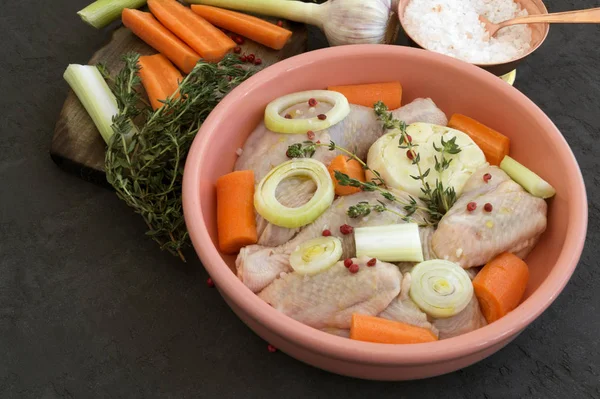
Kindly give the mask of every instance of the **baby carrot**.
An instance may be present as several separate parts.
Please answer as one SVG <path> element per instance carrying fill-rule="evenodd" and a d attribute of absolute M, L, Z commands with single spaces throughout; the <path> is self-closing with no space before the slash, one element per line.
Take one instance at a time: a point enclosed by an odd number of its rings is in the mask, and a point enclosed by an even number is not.
<path fill-rule="evenodd" d="M 124 9 L 122 12 L 122 22 L 127 27 L 137 36 L 149 45 L 164 55 L 176 65 L 183 72 L 188 73 L 192 70 L 201 57 L 162 25 L 149 13 L 131 9 Z"/>
<path fill-rule="evenodd" d="M 359 162 L 344 155 L 338 155 L 333 159 L 328 167 L 328 170 L 335 186 L 335 194 L 341 196 L 354 194 L 355 193 L 360 192 L 360 188 L 348 186 L 341 186 L 335 178 L 335 171 L 338 171 L 362 182 L 365 182 L 365 173 L 363 167 Z"/>
<path fill-rule="evenodd" d="M 161 54 L 156 54 L 149 56 L 143 56 L 139 57 L 139 61 L 140 69 L 139 74 L 144 87 L 154 110 L 158 109 L 165 104 L 159 100 L 165 100 L 178 90 L 178 86 L 183 78 L 181 74 L 171 63 L 168 59 Z M 175 97 L 179 96 L 178 92 Z"/>
<path fill-rule="evenodd" d="M 254 173 L 250 170 L 236 171 L 225 175 L 218 178 L 216 183 L 217 199 L 217 226 L 218 230 L 219 246 L 222 252 L 230 254 L 235 254 L 243 247 L 247 245 L 254 244 L 258 241 L 254 209 Z"/>
<path fill-rule="evenodd" d="M 381 101 L 391 110 L 401 107 L 402 87 L 399 81 L 392 82 L 380 83 L 356 85 L 330 86 L 328 90 L 342 93 L 347 98 L 349 103 L 369 107 L 373 107 L 376 102 Z"/>
<path fill-rule="evenodd" d="M 423 343 L 437 341 L 438 339 L 431 330 L 404 323 L 381 318 L 353 313 L 350 330 L 350 338 L 356 340 L 379 343 L 396 344 L 406 344 Z"/>
<path fill-rule="evenodd" d="M 448 126 L 466 133 L 481 149 L 485 155 L 488 162 L 492 165 L 498 166 L 502 161 L 504 156 L 508 155 L 510 147 L 510 139 L 498 132 L 488 127 L 473 119 L 461 114 L 454 114 L 449 121 Z"/>
<path fill-rule="evenodd" d="M 479 302 L 482 312 L 488 323 L 498 320 L 517 307 L 521 301 L 529 278 L 529 272 L 527 264 L 521 259 L 512 253 L 504 252 L 496 257 L 486 264 L 476 276 L 473 281 L 473 286 L 475 294 Z"/>
<path fill-rule="evenodd" d="M 148 0 L 148 5 L 151 11 L 162 24 L 203 57 L 206 60 L 210 62 L 218 62 L 224 57 L 226 53 L 235 47 L 236 43 L 223 32 L 189 9 L 175 0 Z"/>
<path fill-rule="evenodd" d="M 193 4 L 191 7 L 192 11 L 199 15 L 212 24 L 248 38 L 273 49 L 280 50 L 287 43 L 293 32 L 259 18 L 245 14 L 216 7 L 203 5 L 197 5 Z"/>

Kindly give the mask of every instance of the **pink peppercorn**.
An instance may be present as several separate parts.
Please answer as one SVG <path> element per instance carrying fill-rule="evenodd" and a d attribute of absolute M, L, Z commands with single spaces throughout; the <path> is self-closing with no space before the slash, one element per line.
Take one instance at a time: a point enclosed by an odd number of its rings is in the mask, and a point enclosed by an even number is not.
<path fill-rule="evenodd" d="M 208 287 L 212 287 L 211 288 L 215 286 L 215 285 L 212 279 L 210 278 L 208 278 L 206 282 Z"/>
<path fill-rule="evenodd" d="M 415 155 L 413 151 L 409 149 L 406 154 L 408 159 L 413 160 Z"/>
<path fill-rule="evenodd" d="M 277 348 L 274 346 L 270 344 L 268 344 L 267 349 L 270 353 L 273 353 L 277 351 Z"/>
<path fill-rule="evenodd" d="M 487 173 L 483 175 L 483 181 L 487 183 L 488 183 L 490 179 L 491 180 L 492 177 L 490 173 Z"/>
<path fill-rule="evenodd" d="M 255 55 L 253 54 L 248 54 L 246 57 L 247 61 L 251 63 L 254 63 L 255 59 Z"/>
<path fill-rule="evenodd" d="M 484 210 L 487 212 L 492 212 L 493 208 L 492 204 L 488 203 L 487 202 L 484 206 Z"/>
<path fill-rule="evenodd" d="M 283 25 L 283 21 L 279 20 L 277 23 L 277 26 L 282 27 Z"/>
<path fill-rule="evenodd" d="M 316 116 L 318 117 L 317 118 L 320 120 L 326 120 L 327 118 L 328 117 L 324 114 L 320 114 Z"/>
<path fill-rule="evenodd" d="M 353 263 L 352 259 L 348 258 L 344 260 L 344 266 L 347 268 L 349 268 Z"/>
<path fill-rule="evenodd" d="M 309 130 L 307 133 L 307 136 L 309 140 L 313 140 L 315 137 L 315 133 L 313 131 Z"/>
<path fill-rule="evenodd" d="M 317 104 L 317 100 L 313 98 L 310 98 L 308 101 L 308 105 L 311 107 L 315 107 Z"/>
<path fill-rule="evenodd" d="M 262 60 L 260 58 L 256 58 L 254 62 L 255 65 L 259 65 L 262 64 Z"/>
<path fill-rule="evenodd" d="M 345 235 L 350 234 L 353 232 L 353 227 L 347 224 L 344 224 L 340 226 L 340 232 Z"/>
<path fill-rule="evenodd" d="M 233 36 L 233 40 L 236 44 L 240 44 L 240 45 L 245 43 L 245 39 L 243 37 L 239 36 L 235 36 L 234 38 Z"/>
<path fill-rule="evenodd" d="M 326 236 L 331 236 L 331 231 L 327 229 L 325 230 L 323 230 L 322 235 L 323 236 L 328 237 Z"/>
<path fill-rule="evenodd" d="M 467 211 L 471 212 L 475 210 L 477 208 L 477 204 L 474 202 L 469 202 L 467 205 Z"/>
<path fill-rule="evenodd" d="M 354 263 L 347 269 L 354 274 L 358 272 L 359 270 L 359 265 Z"/>
<path fill-rule="evenodd" d="M 373 258 L 371 259 L 367 262 L 367 266 L 371 267 L 376 265 L 377 260 L 375 259 L 377 258 Z"/>

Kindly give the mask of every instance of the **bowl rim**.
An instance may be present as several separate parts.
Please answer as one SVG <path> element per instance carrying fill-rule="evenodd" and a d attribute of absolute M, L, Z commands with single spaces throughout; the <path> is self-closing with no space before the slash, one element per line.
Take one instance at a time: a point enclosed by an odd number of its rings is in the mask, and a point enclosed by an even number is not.
<path fill-rule="evenodd" d="M 587 232 L 588 210 L 585 185 L 577 160 L 565 139 L 550 119 L 529 98 L 502 80 L 477 66 L 434 52 L 401 46 L 362 44 L 326 48 L 304 53 L 279 62 L 261 71 L 236 88 L 222 100 L 205 121 L 192 145 L 185 165 L 183 185 L 183 204 L 185 219 L 193 245 L 203 264 L 221 293 L 254 320 L 276 335 L 305 349 L 331 358 L 358 363 L 377 365 L 417 365 L 450 360 L 475 354 L 507 340 L 521 331 L 546 310 L 562 291 L 572 275 L 581 256 Z M 556 263 L 559 267 L 555 267 L 538 289 L 518 307 L 500 320 L 474 331 L 455 337 L 430 343 L 393 346 L 389 345 L 356 341 L 329 334 L 300 323 L 269 306 L 243 284 L 224 261 L 211 239 L 201 211 L 200 187 L 203 154 L 210 150 L 210 142 L 218 133 L 217 127 L 237 101 L 265 85 L 275 77 L 290 73 L 306 64 L 326 62 L 330 59 L 358 56 L 367 58 L 393 52 L 395 57 L 407 58 L 440 64 L 445 68 L 458 70 L 470 74 L 472 79 L 482 81 L 511 96 L 517 101 L 524 104 L 548 132 L 555 145 L 564 147 L 565 170 L 571 177 L 568 191 L 572 198 L 579 198 L 569 209 L 570 213 L 565 243 Z"/>
<path fill-rule="evenodd" d="M 486 63 L 475 63 L 457 58 L 462 61 L 483 68 L 489 68 L 502 65 L 515 64 L 521 61 L 538 49 L 545 41 L 549 33 L 550 25 L 549 23 L 540 23 L 538 24 L 544 26 L 544 33 L 541 39 L 537 45 L 531 48 L 524 54 L 516 58 L 504 62 Z M 411 40 L 423 49 L 433 52 L 436 52 L 429 49 L 414 38 L 405 27 L 403 19 L 404 19 L 404 13 L 399 11 L 404 1 L 400 0 L 398 4 L 398 8 L 396 11 L 400 24 L 405 35 Z M 542 12 L 540 15 L 549 13 L 545 4 L 542 0 L 538 1 L 542 8 Z M 408 3 L 413 0 L 406 0 L 406 7 Z M 456 58 L 451 56 L 447 55 L 445 56 Z"/>

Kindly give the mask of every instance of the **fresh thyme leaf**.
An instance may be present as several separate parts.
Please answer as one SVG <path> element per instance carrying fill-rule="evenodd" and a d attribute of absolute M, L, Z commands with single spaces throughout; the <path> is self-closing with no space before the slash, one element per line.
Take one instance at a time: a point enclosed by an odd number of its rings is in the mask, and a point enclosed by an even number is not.
<path fill-rule="evenodd" d="M 114 135 L 108 145 L 105 158 L 105 166 L 108 182 L 115 188 L 117 195 L 142 216 L 148 227 L 146 234 L 158 243 L 160 247 L 185 260 L 181 251 L 190 244 L 183 216 L 181 194 L 183 170 L 188 151 L 200 126 L 211 111 L 226 94 L 254 73 L 238 67 L 242 65 L 237 56 L 229 55 L 216 65 L 200 61 L 179 85 L 179 96 L 172 95 L 164 101 L 165 105 L 154 112 L 135 89 L 140 83 L 138 62 L 139 54 L 129 53 L 124 56 L 125 66 L 113 79 L 108 79 L 109 71 L 104 67 L 100 70 L 109 82 L 119 106 L 119 113 L 113 120 Z"/>
<path fill-rule="evenodd" d="M 406 124 L 402 121 L 395 119 L 383 102 L 377 102 L 374 107 L 375 112 L 381 122 L 386 129 L 398 129 L 400 133 L 399 148 L 407 150 L 412 159 L 412 165 L 416 166 L 418 171 L 418 175 L 410 175 L 410 177 L 416 180 L 420 180 L 422 185 L 421 190 L 423 195 L 420 199 L 426 204 L 429 217 L 435 226 L 443 216 L 452 206 L 456 201 L 456 194 L 453 187 L 445 188 L 440 180 L 436 179 L 435 188 L 432 190 L 429 184 L 425 179 L 429 176 L 431 169 L 427 169 L 424 173 L 420 165 L 421 158 L 419 153 L 415 149 L 419 144 L 413 144 L 406 131 Z M 434 155 L 435 163 L 434 169 L 441 175 L 450 166 L 452 159 L 446 158 L 445 154 L 455 155 L 462 152 L 454 137 L 446 142 L 442 136 L 439 148 L 435 143 L 433 144 L 434 150 L 441 154 L 439 159 Z M 411 203 L 403 207 L 407 213 L 407 217 L 412 215 L 416 210 L 416 200 L 411 197 Z"/>

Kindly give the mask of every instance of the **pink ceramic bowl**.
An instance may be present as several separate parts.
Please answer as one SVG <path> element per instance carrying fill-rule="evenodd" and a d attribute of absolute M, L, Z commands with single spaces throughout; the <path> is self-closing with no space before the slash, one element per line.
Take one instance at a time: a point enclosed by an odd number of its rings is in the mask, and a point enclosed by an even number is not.
<path fill-rule="evenodd" d="M 186 222 L 195 249 L 223 297 L 236 314 L 258 335 L 292 357 L 312 365 L 335 373 L 367 379 L 388 380 L 406 380 L 435 376 L 468 366 L 494 353 L 509 343 L 556 299 L 572 275 L 582 251 L 587 229 L 587 204 L 585 186 L 576 160 L 566 141 L 548 117 L 532 102 L 517 90 L 493 75 L 475 66 L 436 53 L 406 47 L 377 45 L 356 45 L 328 48 L 299 55 L 271 66 L 238 87 L 221 102 L 206 120 L 192 146 L 185 168 L 183 188 L 183 203 Z M 512 142 L 511 155 L 538 173 L 556 188 L 557 194 L 550 202 L 548 228 L 538 245 L 527 259 L 531 275 L 524 303 L 500 320 L 478 330 L 458 337 L 427 344 L 389 345 L 359 342 L 327 334 L 304 325 L 280 313 L 261 300 L 242 284 L 234 273 L 234 257 L 221 255 L 217 249 L 215 182 L 218 177 L 231 171 L 236 158 L 236 150 L 260 121 L 267 103 L 280 96 L 297 91 L 325 88 L 330 85 L 366 83 L 399 80 L 404 87 L 403 104 L 417 97 L 430 97 L 449 115 L 456 112 L 465 113 L 509 136 Z"/>

